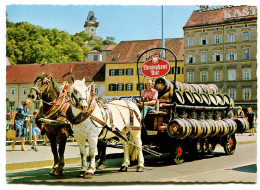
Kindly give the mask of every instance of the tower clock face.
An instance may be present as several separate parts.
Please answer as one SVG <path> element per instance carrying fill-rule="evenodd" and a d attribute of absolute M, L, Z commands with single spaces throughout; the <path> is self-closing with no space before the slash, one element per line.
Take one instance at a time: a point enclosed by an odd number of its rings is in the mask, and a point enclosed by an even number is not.
<path fill-rule="evenodd" d="M 91 27 L 90 30 L 91 33 L 95 32 L 95 28 L 93 27 Z"/>

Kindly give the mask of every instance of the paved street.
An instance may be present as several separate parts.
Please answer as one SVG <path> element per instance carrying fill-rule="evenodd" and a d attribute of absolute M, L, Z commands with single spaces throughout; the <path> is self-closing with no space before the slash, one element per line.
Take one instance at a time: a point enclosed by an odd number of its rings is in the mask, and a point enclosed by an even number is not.
<path fill-rule="evenodd" d="M 19 151 L 18 146 L 16 151 L 12 151 L 8 150 L 11 147 L 7 147 L 7 181 L 13 183 L 34 183 L 61 184 L 68 183 L 76 184 L 84 182 L 94 185 L 103 184 L 108 185 L 115 182 L 115 178 L 118 184 L 130 183 L 139 183 L 143 184 L 156 182 L 157 183 L 165 183 L 169 184 L 180 183 L 206 183 L 204 182 L 220 183 L 232 182 L 239 183 L 256 183 L 256 136 L 248 136 L 248 133 L 237 135 L 238 144 L 235 154 L 230 156 L 225 155 L 222 147 L 217 147 L 214 154 L 201 159 L 187 161 L 181 165 L 169 165 L 166 154 L 161 158 L 156 158 L 153 156 L 147 155 L 145 158 L 145 173 L 137 173 L 135 165 L 130 167 L 127 173 L 119 173 L 118 170 L 122 162 L 122 149 L 108 148 L 108 158 L 106 161 L 106 168 L 102 171 L 97 171 L 93 179 L 88 180 L 77 178 L 79 172 L 80 166 L 79 150 L 75 142 L 68 142 L 65 156 L 66 160 L 66 164 L 63 177 L 53 177 L 48 174 L 52 165 L 52 157 L 49 146 L 39 146 L 39 152 L 35 152 L 31 150 L 26 152 Z"/>

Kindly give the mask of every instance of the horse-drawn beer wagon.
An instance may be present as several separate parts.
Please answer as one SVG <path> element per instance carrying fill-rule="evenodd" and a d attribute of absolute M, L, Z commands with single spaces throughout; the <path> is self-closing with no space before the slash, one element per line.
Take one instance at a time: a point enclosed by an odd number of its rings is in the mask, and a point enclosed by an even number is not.
<path fill-rule="evenodd" d="M 169 152 L 171 161 L 177 164 L 183 163 L 185 155 L 195 156 L 212 153 L 218 143 L 223 147 L 226 154 L 230 155 L 234 153 L 236 148 L 236 141 L 235 134 L 245 132 L 249 127 L 248 121 L 241 118 L 234 118 L 234 112 L 237 108 L 234 105 L 234 101 L 226 94 L 220 94 L 218 88 L 215 84 L 189 84 L 176 81 L 176 73 L 173 81 L 168 80 L 163 77 L 153 74 L 157 72 L 151 70 L 155 70 L 159 72 L 160 68 L 167 68 L 155 65 L 165 64 L 166 60 L 156 58 L 152 57 L 150 60 L 150 74 L 147 62 L 142 65 L 143 74 L 149 77 L 155 78 L 155 83 L 154 88 L 157 89 L 159 95 L 155 111 L 149 112 L 143 122 L 142 141 L 145 148 L 153 150 L 155 155 L 159 155 L 163 152 Z M 137 62 L 137 67 L 141 56 L 150 51 L 160 49 L 167 51 L 173 54 L 175 58 L 175 70 L 177 67 L 177 59 L 173 52 L 164 48 L 152 48 L 140 55 Z"/>

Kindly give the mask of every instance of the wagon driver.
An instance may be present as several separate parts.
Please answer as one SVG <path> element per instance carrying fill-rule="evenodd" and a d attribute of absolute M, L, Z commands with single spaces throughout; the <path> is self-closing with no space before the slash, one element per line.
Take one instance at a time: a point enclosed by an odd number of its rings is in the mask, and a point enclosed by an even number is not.
<path fill-rule="evenodd" d="M 150 79 L 148 79 L 146 83 L 146 89 L 142 90 L 141 95 L 144 100 L 144 105 L 142 101 L 140 101 L 139 106 L 142 110 L 141 111 L 141 115 L 143 119 L 144 119 L 148 112 L 148 111 L 157 109 L 156 108 L 155 106 L 158 98 L 158 92 L 157 90 L 153 88 L 154 84 L 154 82 Z"/>

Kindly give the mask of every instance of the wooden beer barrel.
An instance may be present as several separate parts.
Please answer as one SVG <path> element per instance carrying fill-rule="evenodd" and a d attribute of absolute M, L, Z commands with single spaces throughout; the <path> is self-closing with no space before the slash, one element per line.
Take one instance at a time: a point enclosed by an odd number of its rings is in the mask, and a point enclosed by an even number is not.
<path fill-rule="evenodd" d="M 174 100 L 176 100 L 178 104 L 182 104 L 182 106 L 185 102 L 184 98 L 182 94 L 179 90 L 175 90 L 175 95 L 174 97 L 174 92 L 172 91 L 167 92 L 160 98 L 164 99 L 171 98 L 177 98 Z"/>
<path fill-rule="evenodd" d="M 195 91 L 199 93 L 202 93 L 203 91 L 201 87 L 202 86 L 200 86 L 197 84 L 189 84 L 193 87 L 194 91 Z"/>
<path fill-rule="evenodd" d="M 190 122 L 192 129 L 192 131 L 189 137 L 189 138 L 193 139 L 199 137 L 202 133 L 203 131 L 201 125 L 199 121 L 195 119 L 189 119 L 186 121 Z"/>
<path fill-rule="evenodd" d="M 204 84 L 199 84 L 197 85 L 201 86 L 201 87 L 203 91 L 203 92 L 207 94 L 211 92 L 211 91 L 208 85 Z"/>
<path fill-rule="evenodd" d="M 232 119 L 226 119 L 222 120 L 225 121 L 228 125 L 228 135 L 234 134 L 235 133 L 237 129 L 237 125 L 235 121 Z"/>
<path fill-rule="evenodd" d="M 199 120 L 200 123 L 202 127 L 203 131 L 201 135 L 200 134 L 200 138 L 205 138 L 209 136 L 211 132 L 211 128 L 209 124 L 206 120 Z"/>
<path fill-rule="evenodd" d="M 183 83 L 184 91 L 187 91 L 192 92 L 193 91 L 193 87 L 189 84 L 185 83 Z"/>
<path fill-rule="evenodd" d="M 216 84 L 208 84 L 209 88 L 211 89 L 212 93 L 217 94 L 218 92 L 218 88 Z"/>
<path fill-rule="evenodd" d="M 199 105 L 203 104 L 203 100 L 201 96 L 198 92 L 194 91 L 193 90 L 192 94 L 195 100 L 195 104 L 198 105 Z"/>
<path fill-rule="evenodd" d="M 211 102 L 207 94 L 203 93 L 200 94 L 203 100 L 203 104 L 207 106 L 211 105 Z"/>
<path fill-rule="evenodd" d="M 183 84 L 181 82 L 177 81 L 176 82 L 176 87 L 175 88 L 179 90 L 181 92 L 185 91 L 184 90 Z M 174 81 L 171 81 L 172 84 L 174 84 Z"/>
<path fill-rule="evenodd" d="M 227 123 L 222 120 L 217 120 L 216 122 L 218 125 L 220 129 L 218 134 L 215 136 L 219 137 L 222 137 L 228 134 L 228 127 Z"/>
<path fill-rule="evenodd" d="M 183 139 L 190 135 L 192 131 L 191 123 L 186 120 L 182 119 L 175 119 L 169 123 L 166 129 L 167 133 L 171 138 L 182 139 Z"/>
<path fill-rule="evenodd" d="M 218 93 L 216 94 L 215 95 L 218 101 L 218 105 L 224 106 L 225 104 L 225 100 L 223 96 L 224 95 L 222 95 Z"/>
<path fill-rule="evenodd" d="M 226 107 L 228 105 L 229 106 L 231 102 L 231 100 L 229 96 L 230 95 L 228 95 L 224 93 L 223 95 L 222 93 L 223 98 L 225 102 Z"/>
<path fill-rule="evenodd" d="M 194 104 L 195 102 L 195 100 L 191 92 L 187 90 L 186 89 L 183 93 L 183 97 L 184 97 L 186 103 L 190 105 L 190 104 Z"/>
<path fill-rule="evenodd" d="M 208 95 L 211 102 L 211 105 L 217 106 L 218 105 L 218 101 L 216 97 L 213 93 L 209 93 Z"/>
<path fill-rule="evenodd" d="M 218 125 L 217 124 L 214 120 L 208 119 L 210 120 L 206 120 L 209 124 L 211 128 L 211 132 L 209 136 L 212 137 L 216 136 L 219 132 L 219 130 L 220 130 Z"/>
<path fill-rule="evenodd" d="M 157 80 L 156 78 L 155 85 L 154 84 L 155 88 L 161 96 L 167 92 L 172 91 L 173 91 L 173 87 L 174 87 L 172 83 L 168 80 L 164 78 L 158 78 Z"/>
<path fill-rule="evenodd" d="M 237 125 L 237 128 L 236 133 L 243 133 L 249 130 L 249 125 L 248 120 L 241 118 L 238 118 L 234 119 L 234 123 L 235 121 Z"/>

